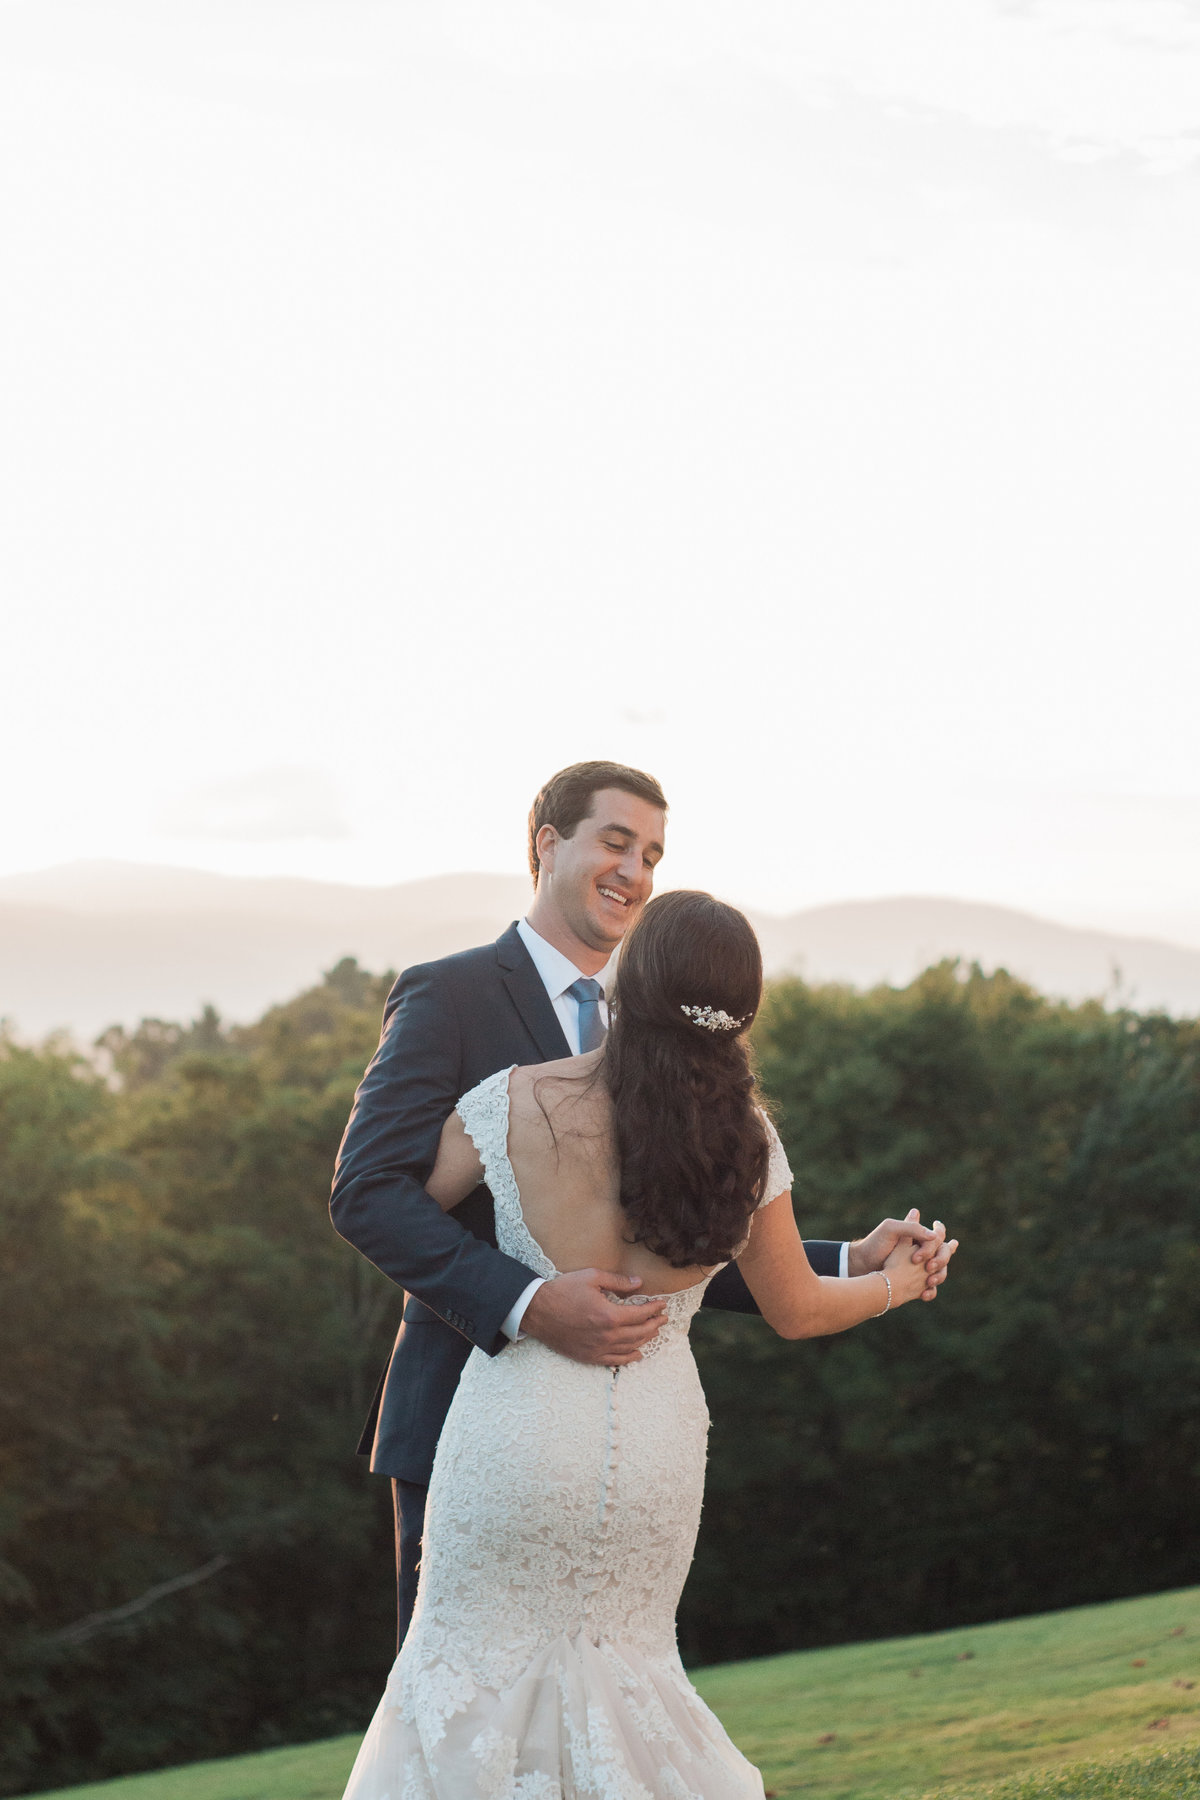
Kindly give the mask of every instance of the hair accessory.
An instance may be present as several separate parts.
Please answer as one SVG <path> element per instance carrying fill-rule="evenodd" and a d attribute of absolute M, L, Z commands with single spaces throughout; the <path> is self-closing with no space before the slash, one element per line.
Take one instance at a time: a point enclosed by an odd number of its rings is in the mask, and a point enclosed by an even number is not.
<path fill-rule="evenodd" d="M 698 1026 L 711 1031 L 728 1031 L 738 1029 L 748 1021 L 752 1015 L 748 1014 L 736 1020 L 723 1010 L 716 1010 L 709 1006 L 698 1006 L 681 1004 L 680 1010 Z"/>

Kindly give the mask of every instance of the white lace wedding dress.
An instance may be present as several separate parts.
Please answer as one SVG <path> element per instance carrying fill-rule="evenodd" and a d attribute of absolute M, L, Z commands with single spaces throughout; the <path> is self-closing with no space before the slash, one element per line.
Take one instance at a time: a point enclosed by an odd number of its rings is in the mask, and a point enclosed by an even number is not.
<path fill-rule="evenodd" d="M 476 1348 L 466 1365 L 440 1439 L 429 1491 L 423 1559 L 415 1615 L 353 1769 L 344 1800 L 762 1800 L 762 1781 L 688 1682 L 676 1646 L 675 1612 L 694 1549 L 702 1498 L 708 1414 L 687 1334 L 707 1281 L 668 1298 L 667 1318 L 640 1361 L 615 1370 L 573 1361 L 526 1337 L 492 1358 Z M 484 1162 L 500 1248 L 548 1279 L 558 1273 L 526 1228 L 508 1150 L 508 1069 L 466 1094 L 457 1109 Z M 782 1149 L 773 1131 L 769 1197 L 792 1184 Z"/>

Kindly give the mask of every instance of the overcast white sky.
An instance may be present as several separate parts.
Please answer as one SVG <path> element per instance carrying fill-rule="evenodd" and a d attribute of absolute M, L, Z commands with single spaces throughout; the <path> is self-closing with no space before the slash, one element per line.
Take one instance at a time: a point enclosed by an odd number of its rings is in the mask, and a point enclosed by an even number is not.
<path fill-rule="evenodd" d="M 520 868 L 524 812 L 541 778 L 580 756 L 616 755 L 658 773 L 674 802 L 669 874 L 777 910 L 854 895 L 926 892 L 1004 901 L 1062 917 L 1200 933 L 1200 6 L 1159 0 L 541 0 L 0 0 L 0 491 L 3 495 L 3 872 L 89 855 L 380 882 L 458 868 Z"/>

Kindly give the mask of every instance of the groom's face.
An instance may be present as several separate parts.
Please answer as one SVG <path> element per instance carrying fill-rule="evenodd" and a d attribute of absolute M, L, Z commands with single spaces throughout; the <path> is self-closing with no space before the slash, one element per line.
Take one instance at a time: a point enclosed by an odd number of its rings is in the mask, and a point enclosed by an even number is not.
<path fill-rule="evenodd" d="M 590 811 L 568 839 L 547 827 L 539 836 L 539 855 L 551 900 L 565 927 L 590 948 L 608 954 L 615 949 L 652 893 L 655 868 L 663 853 L 666 815 L 659 808 L 618 789 L 600 789 L 594 794 Z"/>

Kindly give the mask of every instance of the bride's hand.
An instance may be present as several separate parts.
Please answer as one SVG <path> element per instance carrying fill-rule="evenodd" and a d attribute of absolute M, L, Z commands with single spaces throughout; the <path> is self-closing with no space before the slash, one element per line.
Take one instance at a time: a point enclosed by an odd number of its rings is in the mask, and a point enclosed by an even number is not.
<path fill-rule="evenodd" d="M 921 1298 L 927 1302 L 936 1299 L 939 1287 L 945 1282 L 950 1261 L 958 1247 L 958 1239 L 946 1241 L 946 1227 L 938 1220 L 931 1228 L 920 1224 L 920 1211 L 913 1207 L 903 1220 L 885 1219 L 867 1236 L 849 1244 L 847 1273 L 853 1276 L 879 1271 L 888 1265 L 888 1259 L 898 1246 L 910 1245 L 913 1258 L 925 1268 L 925 1288 Z"/>
<path fill-rule="evenodd" d="M 911 1244 L 906 1240 L 897 1244 L 886 1258 L 881 1268 L 886 1273 L 891 1285 L 891 1309 L 922 1297 L 926 1289 L 928 1277 L 924 1261 L 914 1260 Z"/>

